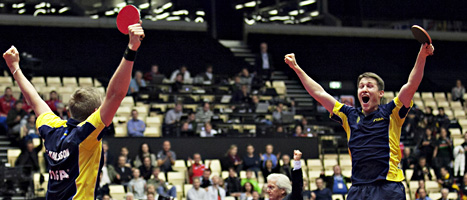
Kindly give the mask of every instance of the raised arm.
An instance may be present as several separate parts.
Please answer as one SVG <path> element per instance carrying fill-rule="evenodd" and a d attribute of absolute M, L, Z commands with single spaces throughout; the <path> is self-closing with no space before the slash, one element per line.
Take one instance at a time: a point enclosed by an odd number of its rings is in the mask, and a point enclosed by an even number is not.
<path fill-rule="evenodd" d="M 306 74 L 298 65 L 295 58 L 295 56 L 292 52 L 292 54 L 287 54 L 285 57 L 285 61 L 289 66 L 291 68 L 296 72 L 298 76 L 305 88 L 311 96 L 325 107 L 328 111 L 332 113 L 332 111 L 336 102 L 336 100 L 328 93 L 323 89 L 321 85 L 320 85 Z"/>
<path fill-rule="evenodd" d="M 428 56 L 433 55 L 434 47 L 435 46 L 431 45 L 425 43 L 421 47 L 415 64 L 409 76 L 408 82 L 402 86 L 402 87 L 398 95 L 399 100 L 403 103 L 405 107 L 409 107 L 412 99 L 420 84 L 423 77 L 426 60 L 427 55 Z"/>
<path fill-rule="evenodd" d="M 131 79 L 132 70 L 134 62 L 131 57 L 135 58 L 130 54 L 135 54 L 141 44 L 141 38 L 144 37 L 144 31 L 140 24 L 129 25 L 129 42 L 127 51 L 125 52 L 126 56 L 122 59 L 120 64 L 111 79 L 108 87 L 106 96 L 101 107 L 101 111 L 100 112 L 102 121 L 106 126 L 110 125 L 114 116 L 124 97 L 126 96 Z"/>
<path fill-rule="evenodd" d="M 17 49 L 13 46 L 5 52 L 3 56 L 14 78 L 17 82 L 25 99 L 31 106 L 35 112 L 36 116 L 40 116 L 41 114 L 46 112 L 50 112 L 51 110 L 48 105 L 44 102 L 35 89 L 31 83 L 27 79 L 22 72 L 19 65 L 19 53 Z"/>

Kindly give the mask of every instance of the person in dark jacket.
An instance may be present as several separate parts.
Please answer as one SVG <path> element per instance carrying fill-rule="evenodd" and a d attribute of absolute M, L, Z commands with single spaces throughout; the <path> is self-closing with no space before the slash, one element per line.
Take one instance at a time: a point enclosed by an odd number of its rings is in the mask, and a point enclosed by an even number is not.
<path fill-rule="evenodd" d="M 302 199 L 303 183 L 303 177 L 301 167 L 301 163 L 300 161 L 302 154 L 300 151 L 296 150 L 294 152 L 294 168 L 292 172 L 292 185 L 288 177 L 283 174 L 279 174 L 275 173 L 268 176 L 267 179 L 267 192 L 269 196 L 269 200 L 297 200 Z"/>

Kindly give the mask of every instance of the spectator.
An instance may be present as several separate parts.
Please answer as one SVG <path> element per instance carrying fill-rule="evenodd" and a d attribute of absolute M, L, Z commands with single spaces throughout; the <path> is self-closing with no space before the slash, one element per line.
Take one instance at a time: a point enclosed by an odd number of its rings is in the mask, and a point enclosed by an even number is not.
<path fill-rule="evenodd" d="M 144 133 L 146 126 L 143 120 L 138 119 L 138 111 L 135 109 L 134 108 L 131 112 L 131 116 L 132 118 L 127 122 L 128 136 L 133 137 L 144 137 Z"/>
<path fill-rule="evenodd" d="M 443 106 L 438 108 L 439 113 L 436 117 L 436 119 L 438 130 L 440 130 L 442 128 L 448 129 L 450 124 L 450 122 L 449 117 L 445 114 Z"/>
<path fill-rule="evenodd" d="M 143 158 L 143 165 L 140 166 L 139 169 L 141 176 L 142 177 L 147 181 L 151 176 L 153 172 L 153 165 L 151 165 L 151 158 L 148 156 L 147 156 Z"/>
<path fill-rule="evenodd" d="M 125 167 L 126 166 L 130 168 L 132 167 L 132 163 L 133 163 L 132 159 L 128 156 L 129 152 L 127 147 L 121 147 L 120 154 L 120 156 L 124 156 L 126 161 L 125 163 Z"/>
<path fill-rule="evenodd" d="M 153 185 L 155 188 L 158 194 L 165 196 L 170 196 L 175 197 L 176 195 L 176 187 L 172 187 L 171 189 L 168 189 L 166 182 L 160 179 L 159 176 L 159 175 L 161 171 L 159 167 L 154 167 L 153 170 L 153 178 L 147 181 L 148 185 Z"/>
<path fill-rule="evenodd" d="M 32 108 L 31 104 L 30 106 L 29 104 L 26 100 L 25 98 L 20 98 L 23 100 L 21 100 L 23 103 L 23 110 L 24 110 L 28 113 L 30 113 L 34 111 Z"/>
<path fill-rule="evenodd" d="M 101 175 L 99 184 L 101 188 L 104 188 L 106 184 L 107 185 L 114 183 L 117 175 L 117 173 L 114 167 L 111 165 L 109 163 L 106 156 L 103 156 L 104 161 L 103 164 L 101 171 Z"/>
<path fill-rule="evenodd" d="M 237 76 L 234 76 L 233 80 L 233 84 L 230 86 L 230 90 L 232 94 L 234 94 L 238 91 L 240 91 L 242 86 L 241 79 L 239 75 L 235 75 Z M 248 85 L 247 88 L 248 90 Z"/>
<path fill-rule="evenodd" d="M 165 134 L 167 135 L 175 133 L 174 132 L 174 130 L 178 125 L 183 114 L 183 108 L 182 103 L 178 102 L 177 101 L 174 108 L 168 111 L 167 112 L 165 118 L 165 127 L 166 131 L 163 132 L 169 132 Z"/>
<path fill-rule="evenodd" d="M 185 80 L 189 80 L 191 79 L 191 75 L 189 71 L 188 71 L 186 66 L 184 65 L 182 65 L 179 69 L 175 70 L 171 75 L 170 80 L 171 82 L 175 82 L 175 79 L 178 74 L 182 74 L 183 79 Z"/>
<path fill-rule="evenodd" d="M 291 101 L 291 111 L 284 110 L 284 106 L 283 103 L 278 103 L 277 107 L 276 105 L 276 110 L 274 111 L 272 115 L 273 117 L 273 121 L 276 123 L 284 123 L 283 115 L 295 115 L 296 111 L 295 110 L 295 101 Z"/>
<path fill-rule="evenodd" d="M 225 179 L 224 184 L 225 182 L 226 195 L 229 196 L 240 197 L 242 190 L 242 188 L 240 178 L 237 177 L 237 173 L 234 168 L 229 168 L 229 176 Z M 250 183 L 246 183 L 245 185 L 249 184 L 250 185 L 252 184 Z"/>
<path fill-rule="evenodd" d="M 253 190 L 252 195 L 252 200 L 261 200 L 260 195 L 258 191 Z"/>
<path fill-rule="evenodd" d="M 151 67 L 151 71 L 145 73 L 144 75 L 144 79 L 148 82 L 149 82 L 153 81 L 154 77 L 158 75 L 162 75 L 161 74 L 159 71 L 159 66 L 157 64 L 153 64 Z"/>
<path fill-rule="evenodd" d="M 210 103 L 208 102 L 204 102 L 203 105 L 202 109 L 199 109 L 196 114 L 196 122 L 200 122 L 204 123 L 206 122 L 210 122 L 213 115 L 214 115 L 212 111 L 210 109 Z"/>
<path fill-rule="evenodd" d="M 20 132 L 20 128 L 24 125 L 20 123 L 24 116 L 26 116 L 28 113 L 24 110 L 22 109 L 23 105 L 22 101 L 16 101 L 14 104 L 14 108 L 10 109 L 7 115 L 6 121 L 9 128 L 9 134 L 11 134 L 13 139 L 13 137 L 18 137 Z"/>
<path fill-rule="evenodd" d="M 102 200 L 112 200 L 111 196 L 108 194 L 104 194 L 102 198 Z"/>
<path fill-rule="evenodd" d="M 211 84 L 214 83 L 215 78 L 214 80 L 213 70 L 213 66 L 209 64 L 208 66 L 207 64 L 206 70 L 203 74 L 202 72 L 202 77 L 204 81 L 209 81 Z"/>
<path fill-rule="evenodd" d="M 110 182 L 108 181 L 103 182 L 102 180 L 104 175 L 102 170 L 100 174 L 99 173 L 100 178 L 99 179 L 100 181 L 98 185 L 97 189 L 95 189 L 95 198 L 99 200 L 103 199 L 104 194 L 105 195 L 109 195 L 110 191 L 109 186 Z"/>
<path fill-rule="evenodd" d="M 57 103 L 56 107 L 57 109 L 58 110 L 54 111 L 54 114 L 58 116 L 63 120 L 68 120 L 69 116 L 67 110 L 66 112 L 65 105 L 62 103 Z"/>
<path fill-rule="evenodd" d="M 28 140 L 22 147 L 21 145 L 21 153 L 18 157 L 15 162 L 15 166 L 22 166 L 23 168 L 23 174 L 26 176 L 30 176 L 35 172 L 40 172 L 40 167 L 38 159 L 38 154 L 41 150 L 43 146 L 42 140 L 40 140 L 40 144 L 36 147 L 34 147 L 32 140 Z"/>
<path fill-rule="evenodd" d="M 430 171 L 430 167 L 426 165 L 427 159 L 424 157 L 420 157 L 418 161 L 418 165 L 415 166 L 413 174 L 411 179 L 412 181 L 419 180 L 423 180 L 427 181 L 428 180 L 432 180 L 432 175 Z"/>
<path fill-rule="evenodd" d="M 237 153 L 238 153 L 238 147 L 235 145 L 231 145 L 225 155 L 221 162 L 222 164 L 222 170 L 226 171 L 227 170 L 230 168 L 234 168 L 237 173 L 238 174 L 239 174 L 242 168 L 242 164 L 243 162 Z"/>
<path fill-rule="evenodd" d="M 427 196 L 426 190 L 422 188 L 421 187 L 419 191 L 418 195 L 419 193 L 419 198 L 416 200 L 432 200 L 431 198 Z"/>
<path fill-rule="evenodd" d="M 241 179 L 241 186 L 243 187 L 247 182 L 252 184 L 254 189 L 255 190 L 261 193 L 262 188 L 260 188 L 258 183 L 257 179 L 253 178 L 253 171 L 251 170 L 247 170 L 246 173 L 246 178 Z"/>
<path fill-rule="evenodd" d="M 256 55 L 255 70 L 256 72 L 259 77 L 266 76 L 266 80 L 271 80 L 274 70 L 273 60 L 273 56 L 268 52 L 268 44 L 264 42 L 263 41 L 260 45 L 260 53 Z"/>
<path fill-rule="evenodd" d="M 0 132 L 6 133 L 8 129 L 8 127 L 6 121 L 7 115 L 11 108 L 13 108 L 16 100 L 13 96 L 12 94 L 12 90 L 10 87 L 6 87 L 5 90 L 4 95 L 0 98 Z M 1 130 L 2 128 L 3 130 L 2 132 Z"/>
<path fill-rule="evenodd" d="M 425 181 L 423 179 L 419 179 L 421 180 L 418 180 L 418 187 L 415 193 L 415 199 L 419 199 L 420 197 L 420 189 L 424 189 L 426 191 Z"/>
<path fill-rule="evenodd" d="M 251 170 L 255 172 L 255 173 L 257 177 L 257 172 L 260 171 L 261 165 L 261 155 L 255 154 L 254 152 L 255 150 L 253 145 L 249 144 L 246 149 L 247 154 L 243 157 L 243 168 L 246 170 Z"/>
<path fill-rule="evenodd" d="M 444 128 L 440 128 L 440 135 L 435 147 L 433 155 L 436 159 L 437 163 L 437 167 L 449 167 L 451 163 L 453 155 L 452 154 L 452 143 L 450 139 L 448 138 L 446 129 Z"/>
<path fill-rule="evenodd" d="M 279 172 L 278 168 L 278 164 L 276 167 L 273 167 L 273 163 L 272 160 L 267 160 L 263 163 L 265 163 L 265 165 L 262 169 L 262 174 L 265 180 L 268 176 L 273 173 L 277 173 Z"/>
<path fill-rule="evenodd" d="M 202 200 L 206 198 L 206 190 L 200 188 L 201 183 L 199 177 L 195 177 L 193 180 L 193 188 L 189 189 L 187 193 L 187 200 Z"/>
<path fill-rule="evenodd" d="M 23 124 L 21 128 L 21 133 L 20 138 L 21 136 L 22 140 L 30 140 L 34 138 L 40 138 L 38 131 L 36 127 L 36 117 L 34 113 L 30 113 L 29 115 L 26 115 L 22 121 L 23 121 L 21 124 Z M 26 121 L 25 123 L 24 120 Z"/>
<path fill-rule="evenodd" d="M 290 156 L 286 154 L 284 154 L 283 156 L 282 154 L 282 159 L 281 159 L 283 164 L 280 166 L 279 171 L 281 173 L 285 175 L 290 179 L 291 179 L 291 170 L 294 168 L 289 164 L 291 163 L 290 160 Z"/>
<path fill-rule="evenodd" d="M 436 129 L 436 118 L 433 114 L 433 108 L 431 106 L 427 106 L 426 108 L 425 106 L 425 112 L 423 114 L 422 118 L 424 123 L 426 127 L 432 130 L 434 130 L 435 127 Z"/>
<path fill-rule="evenodd" d="M 243 191 L 240 196 L 240 200 L 248 200 L 253 198 L 253 187 L 251 183 L 245 183 L 245 185 L 243 187 Z"/>
<path fill-rule="evenodd" d="M 204 131 L 203 129 L 200 133 L 200 137 L 213 137 L 217 134 L 219 133 L 214 129 L 213 130 L 212 126 L 210 122 L 205 122 Z"/>
<path fill-rule="evenodd" d="M 181 74 L 177 74 L 171 88 L 172 93 L 178 93 L 182 90 L 184 83 L 183 75 Z"/>
<path fill-rule="evenodd" d="M 247 89 L 249 89 L 246 91 L 249 91 L 253 81 L 253 76 L 249 74 L 251 73 L 249 71 L 246 67 L 242 69 L 239 75 L 240 77 L 240 83 L 243 85 L 247 85 Z"/>
<path fill-rule="evenodd" d="M 315 200 L 332 200 L 332 193 L 330 189 L 329 188 L 325 188 L 323 181 L 323 179 L 319 178 L 315 180 L 317 188 L 317 189 L 312 192 L 312 198 Z"/>
<path fill-rule="evenodd" d="M 343 176 L 341 172 L 341 167 L 338 165 L 334 165 L 333 170 L 334 172 L 332 176 L 325 176 L 324 171 L 320 173 L 320 177 L 324 180 L 326 184 L 326 188 L 332 189 L 331 190 L 334 195 L 335 194 L 347 194 L 348 190 L 347 186 L 346 184 L 351 182 L 351 178 Z"/>
<path fill-rule="evenodd" d="M 126 187 L 128 186 L 128 182 L 132 179 L 132 169 L 125 166 L 126 162 L 126 158 L 124 156 L 120 156 L 118 159 L 118 164 L 116 168 L 115 169 L 116 173 L 117 173 L 115 181 L 116 184 L 120 184 Z"/>
<path fill-rule="evenodd" d="M 171 150 L 171 145 L 170 141 L 166 140 L 167 141 L 164 141 L 162 146 L 162 150 L 159 151 L 157 155 L 157 166 L 160 167 L 161 171 L 165 172 L 166 176 L 168 171 L 173 171 L 172 167 L 175 163 L 176 158 L 176 154 L 175 152 Z"/>
<path fill-rule="evenodd" d="M 267 177 L 267 192 L 269 196 L 269 199 L 274 200 L 290 200 L 301 199 L 303 198 L 302 194 L 303 190 L 303 176 L 300 159 L 302 154 L 299 150 L 294 150 L 294 168 L 292 174 L 292 181 L 283 174 L 272 174 Z"/>
<path fill-rule="evenodd" d="M 460 184 L 460 188 L 459 191 L 460 195 L 460 199 L 463 200 L 467 198 L 467 174 L 465 174 L 464 173 L 463 178 Z"/>
<path fill-rule="evenodd" d="M 212 183 L 212 181 L 210 177 L 211 173 L 211 170 L 209 169 L 205 169 L 201 178 L 200 179 L 201 183 L 201 187 L 204 188 L 205 188 L 209 187 Z"/>
<path fill-rule="evenodd" d="M 203 174 L 206 168 L 206 166 L 205 165 L 201 163 L 201 156 L 198 152 L 193 155 L 193 159 L 189 158 L 188 161 L 189 163 L 190 161 L 191 165 L 188 172 L 189 174 L 189 183 L 192 184 L 194 176 L 195 177 L 201 177 Z"/>
<path fill-rule="evenodd" d="M 156 197 L 158 200 L 159 196 L 160 195 L 155 195 L 157 194 L 150 192 L 152 193 L 147 193 L 146 198 L 148 200 L 156 200 Z"/>
<path fill-rule="evenodd" d="M 426 128 L 425 130 L 425 134 L 423 138 L 418 145 L 417 144 L 420 154 L 420 156 L 427 158 L 426 159 L 427 164 L 431 166 L 432 164 L 433 153 L 436 145 L 435 137 L 433 137 L 432 131 L 430 128 Z"/>
<path fill-rule="evenodd" d="M 457 79 L 459 80 L 456 80 L 456 86 L 452 88 L 451 94 L 452 98 L 452 101 L 460 101 L 463 106 L 464 104 L 464 98 L 463 98 L 465 93 L 465 89 L 463 85 L 462 84 L 461 80 Z"/>
<path fill-rule="evenodd" d="M 448 199 L 449 189 L 445 188 L 443 188 L 441 189 L 441 193 L 442 197 L 438 200 L 450 200 L 452 199 Z"/>
<path fill-rule="evenodd" d="M 133 79 L 132 77 L 129 87 L 127 95 L 132 95 L 132 96 L 137 99 L 141 90 L 141 89 L 146 87 L 146 83 L 143 79 L 143 75 L 141 71 L 136 71 L 134 77 Z"/>
<path fill-rule="evenodd" d="M 448 188 L 450 192 L 451 191 L 453 192 L 456 190 L 453 188 L 457 188 L 457 185 L 455 185 L 453 178 L 449 173 L 448 169 L 445 167 L 441 167 L 440 170 L 440 177 L 437 181 L 443 189 L 444 188 Z"/>
<path fill-rule="evenodd" d="M 220 178 L 216 175 L 215 174 L 212 178 L 212 185 L 207 188 L 207 192 L 206 193 L 207 197 L 206 200 L 225 200 L 226 195 L 226 191 L 221 187 L 219 185 Z"/>
<path fill-rule="evenodd" d="M 137 199 L 141 199 L 145 198 L 146 182 L 143 178 L 140 177 L 140 173 L 139 169 L 133 169 L 133 179 L 129 182 L 128 187 L 128 191 L 133 193 L 135 198 Z"/>
<path fill-rule="evenodd" d="M 407 148 L 404 148 L 404 154 L 402 159 L 401 160 L 401 164 L 404 174 L 407 169 L 413 169 L 415 166 L 416 160 L 415 156 L 411 153 L 411 149 L 409 147 L 405 147 Z"/>
<path fill-rule="evenodd" d="M 287 133 L 285 131 L 283 126 L 279 124 L 277 124 L 276 127 L 276 132 L 272 136 L 276 138 L 283 138 L 287 136 Z"/>
<path fill-rule="evenodd" d="M 272 144 L 268 144 L 267 146 L 266 144 L 266 153 L 262 155 L 263 167 L 264 169 L 265 165 L 265 161 L 267 160 L 271 160 L 273 165 L 272 167 L 275 168 L 277 165 L 277 157 L 279 157 L 280 153 L 277 154 L 279 155 L 274 155 L 273 152 L 273 146 Z"/>
<path fill-rule="evenodd" d="M 128 200 L 135 200 L 133 193 L 129 192 L 125 195 L 125 199 Z"/>
<path fill-rule="evenodd" d="M 57 104 L 62 102 L 61 101 L 60 99 L 59 101 L 58 94 L 56 91 L 52 90 L 49 94 L 49 100 L 45 101 L 50 108 L 53 112 L 57 111 Z"/>
<path fill-rule="evenodd" d="M 236 91 L 232 96 L 231 103 L 240 104 L 251 104 L 252 100 L 248 91 L 248 85 L 244 84 L 241 87 L 241 89 Z"/>
<path fill-rule="evenodd" d="M 106 158 L 106 162 L 110 164 L 113 164 L 115 161 L 113 154 L 110 152 L 109 151 L 109 146 L 107 141 L 103 140 L 102 145 L 103 152 L 103 156 Z"/>
<path fill-rule="evenodd" d="M 155 154 L 153 154 L 148 144 L 146 143 L 142 143 L 139 150 L 138 155 L 135 157 L 134 162 L 134 166 L 135 168 L 139 168 L 142 164 L 142 159 L 145 157 L 150 157 L 151 159 L 151 165 L 156 166 L 158 166 L 156 162 L 156 158 Z"/>
<path fill-rule="evenodd" d="M 464 175 L 466 163 L 465 154 L 466 148 L 462 145 L 458 145 L 460 146 L 456 146 L 453 151 L 454 159 L 454 170 L 453 168 L 454 176 L 456 177 L 460 177 Z M 464 138 L 466 142 L 467 140 L 467 134 L 464 134 Z"/>
<path fill-rule="evenodd" d="M 302 194 L 303 200 L 311 200 L 312 196 L 311 195 L 312 191 L 310 191 L 308 187 L 309 185 L 307 180 L 305 178 L 303 181 L 303 190 Z"/>
<path fill-rule="evenodd" d="M 294 137 L 308 137 L 308 134 L 304 133 L 303 131 L 303 127 L 300 125 L 296 125 L 294 129 L 294 131 L 292 135 Z"/>

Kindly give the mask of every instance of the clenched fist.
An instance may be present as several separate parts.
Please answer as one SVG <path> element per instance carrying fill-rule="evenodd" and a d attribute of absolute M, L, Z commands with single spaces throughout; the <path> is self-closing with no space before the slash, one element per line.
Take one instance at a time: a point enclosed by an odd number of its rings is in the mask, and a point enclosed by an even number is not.
<path fill-rule="evenodd" d="M 302 152 L 298 150 L 294 150 L 294 160 L 296 161 L 300 161 L 300 160 L 302 156 Z"/>
<path fill-rule="evenodd" d="M 133 24 L 128 27 L 129 31 L 129 39 L 130 39 L 128 47 L 132 50 L 136 52 L 141 44 L 141 40 L 145 37 L 145 35 L 144 31 L 140 23 L 136 24 Z"/>
<path fill-rule="evenodd" d="M 19 54 L 18 50 L 13 46 L 11 46 L 3 55 L 3 57 L 5 60 L 11 72 L 15 71 L 18 67 L 19 69 L 19 60 L 20 62 Z"/>
<path fill-rule="evenodd" d="M 288 67 L 291 67 L 293 69 L 297 68 L 297 65 L 298 67 L 295 57 L 296 56 L 293 53 L 285 55 L 284 61 L 286 61 L 284 62 L 290 66 Z"/>

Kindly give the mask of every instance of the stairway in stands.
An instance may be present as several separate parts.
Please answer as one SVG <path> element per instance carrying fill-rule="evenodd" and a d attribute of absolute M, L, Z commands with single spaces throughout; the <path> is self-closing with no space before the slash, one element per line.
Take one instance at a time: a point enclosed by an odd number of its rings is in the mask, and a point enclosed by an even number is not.
<path fill-rule="evenodd" d="M 10 146 L 11 144 L 11 143 L 5 135 L 0 135 L 0 163 L 8 163 L 7 154 L 8 149 L 12 148 L 14 148 Z"/>
<path fill-rule="evenodd" d="M 290 78 L 281 71 L 275 71 L 272 77 L 272 81 L 284 81 L 286 87 L 287 97 L 295 99 L 295 101 L 297 104 L 297 114 L 304 115 L 310 114 L 314 105 L 312 97 L 309 95 L 302 85 L 298 78 Z M 234 56 L 247 62 L 252 66 L 255 64 L 255 55 L 250 48 L 245 42 L 238 40 L 219 40 L 220 43 L 225 47 L 230 49 Z"/>

